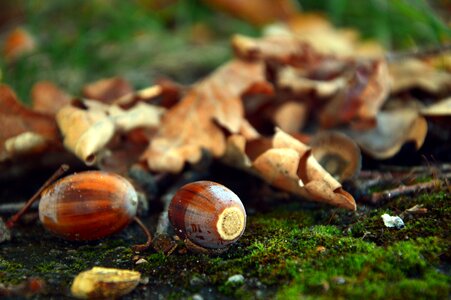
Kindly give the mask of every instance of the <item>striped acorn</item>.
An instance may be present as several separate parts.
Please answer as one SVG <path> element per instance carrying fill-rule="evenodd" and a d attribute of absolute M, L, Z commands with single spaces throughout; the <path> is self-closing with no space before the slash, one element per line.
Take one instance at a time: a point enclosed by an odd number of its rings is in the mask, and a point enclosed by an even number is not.
<path fill-rule="evenodd" d="M 134 220 L 137 211 L 138 199 L 136 191 L 129 181 L 117 174 L 99 171 L 87 171 L 74 174 L 63 178 L 54 183 L 43 191 L 39 205 L 39 217 L 45 228 L 57 235 L 69 240 L 96 240 L 113 234 L 121 230 Z"/>
<path fill-rule="evenodd" d="M 243 204 L 236 194 L 229 189 L 222 185 L 211 181 L 199 181 L 185 185 L 179 189 L 173 198 L 169 206 L 168 213 L 169 219 L 176 233 L 185 243 L 192 250 L 203 252 L 220 252 L 226 249 L 230 245 L 238 240 L 244 232 L 246 224 L 246 213 Z"/>

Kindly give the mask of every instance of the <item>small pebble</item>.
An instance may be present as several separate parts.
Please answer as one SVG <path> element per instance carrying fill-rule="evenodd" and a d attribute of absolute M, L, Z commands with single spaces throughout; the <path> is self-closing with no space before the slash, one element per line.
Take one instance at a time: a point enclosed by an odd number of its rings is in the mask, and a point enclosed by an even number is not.
<path fill-rule="evenodd" d="M 227 283 L 244 283 L 244 276 L 240 274 L 236 274 L 231 276 L 230 276 L 227 281 Z"/>
<path fill-rule="evenodd" d="M 403 220 L 398 216 L 391 216 L 387 214 L 384 214 L 381 216 L 383 220 L 385 226 L 391 228 L 401 229 L 405 227 Z"/>
<path fill-rule="evenodd" d="M 204 298 L 199 294 L 195 294 L 192 296 L 192 300 L 203 300 Z"/>

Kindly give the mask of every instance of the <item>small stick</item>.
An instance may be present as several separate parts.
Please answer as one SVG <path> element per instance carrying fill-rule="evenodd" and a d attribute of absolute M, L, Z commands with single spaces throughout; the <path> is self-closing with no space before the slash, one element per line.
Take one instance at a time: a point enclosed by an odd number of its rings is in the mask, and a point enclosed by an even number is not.
<path fill-rule="evenodd" d="M 69 166 L 65 164 L 62 164 L 54 173 L 28 201 L 19 212 L 18 212 L 9 219 L 6 223 L 7 228 L 12 228 L 19 219 L 40 196 L 43 191 L 59 177 L 66 172 L 69 168 Z"/>
<path fill-rule="evenodd" d="M 145 234 L 147 238 L 147 240 L 145 244 L 142 244 L 134 245 L 132 250 L 140 252 L 144 251 L 149 248 L 152 243 L 152 237 L 150 232 L 148 229 L 139 218 L 135 216 L 134 219 L 134 221 L 138 224 Z"/>
<path fill-rule="evenodd" d="M 441 185 L 441 180 L 431 180 L 433 181 L 407 186 L 402 186 L 394 189 L 388 190 L 381 192 L 373 193 L 368 200 L 373 204 L 378 203 L 382 201 L 389 200 L 396 197 L 426 190 L 432 189 L 436 187 Z"/>
<path fill-rule="evenodd" d="M 393 52 L 389 53 L 386 55 L 386 59 L 390 62 L 410 58 L 425 58 L 431 56 L 442 54 L 446 52 L 451 50 L 451 44 L 443 44 L 445 45 L 440 45 L 435 47 L 419 49 L 410 50 L 405 52 Z"/>

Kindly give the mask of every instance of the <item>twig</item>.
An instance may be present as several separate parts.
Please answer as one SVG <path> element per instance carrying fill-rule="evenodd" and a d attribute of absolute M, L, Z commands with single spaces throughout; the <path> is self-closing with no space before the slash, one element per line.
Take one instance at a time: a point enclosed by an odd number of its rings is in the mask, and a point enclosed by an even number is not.
<path fill-rule="evenodd" d="M 431 181 L 407 186 L 401 186 L 397 188 L 380 192 L 374 193 L 366 200 L 369 202 L 374 204 L 393 199 L 393 198 L 418 192 L 433 189 L 441 185 L 442 181 L 437 179 Z"/>
<path fill-rule="evenodd" d="M 442 54 L 446 52 L 451 50 L 451 44 L 446 44 L 444 45 L 440 45 L 435 47 L 427 48 L 416 49 L 403 52 L 391 52 L 386 55 L 386 57 L 387 61 L 391 62 L 404 59 L 411 58 L 425 58 L 431 56 Z"/>
<path fill-rule="evenodd" d="M 9 214 L 18 212 L 26 203 L 27 202 L 16 202 L 12 203 L 1 203 L 0 206 L 0 214 Z M 32 206 L 28 209 L 32 209 L 36 210 L 38 207 L 38 203 L 36 202 L 32 204 Z"/>
<path fill-rule="evenodd" d="M 60 167 L 41 187 L 30 199 L 23 207 L 23 208 L 9 219 L 6 223 L 7 228 L 12 228 L 14 225 L 20 218 L 28 209 L 40 196 L 43 191 L 52 183 L 59 177 L 69 169 L 69 166 L 64 164 L 60 166 Z"/>

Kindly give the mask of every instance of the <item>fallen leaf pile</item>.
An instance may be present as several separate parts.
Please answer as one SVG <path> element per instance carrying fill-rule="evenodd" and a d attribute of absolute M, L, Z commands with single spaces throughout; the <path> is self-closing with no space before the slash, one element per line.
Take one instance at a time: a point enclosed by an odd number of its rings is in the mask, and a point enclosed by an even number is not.
<path fill-rule="evenodd" d="M 326 19 L 313 15 L 292 16 L 284 25 L 271 26 L 260 39 L 237 35 L 232 38 L 232 47 L 235 53 L 235 58 L 221 66 L 210 75 L 190 87 L 184 87 L 169 81 L 160 81 L 155 85 L 136 92 L 126 80 L 119 77 L 105 79 L 86 85 L 82 91 L 83 99 L 75 99 L 48 81 L 37 83 L 32 90 L 32 109 L 22 106 L 10 88 L 4 85 L 0 86 L 0 161 L 7 161 L 23 155 L 40 152 L 43 156 L 48 148 L 63 145 L 86 164 L 123 173 L 133 164 L 139 163 L 153 173 L 179 173 L 189 164 L 197 164 L 205 153 L 232 166 L 243 169 L 262 178 L 273 186 L 308 199 L 354 210 L 356 206 L 354 198 L 343 189 L 340 182 L 356 175 L 360 169 L 360 149 L 376 159 L 384 159 L 394 156 L 406 142 L 413 141 L 418 149 L 424 143 L 428 128 L 427 120 L 450 117 L 451 72 L 440 61 L 448 62 L 450 54 L 442 54 L 443 59 L 397 59 L 386 61 L 382 47 L 373 42 L 363 43 L 354 31 L 336 29 Z M 415 90 L 430 95 L 427 99 L 415 97 Z"/>

